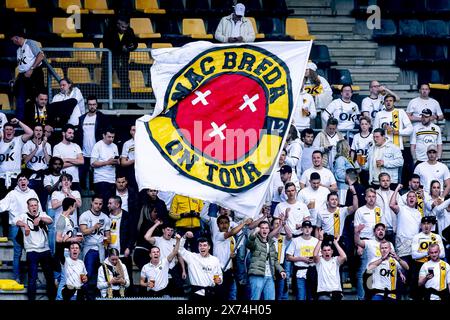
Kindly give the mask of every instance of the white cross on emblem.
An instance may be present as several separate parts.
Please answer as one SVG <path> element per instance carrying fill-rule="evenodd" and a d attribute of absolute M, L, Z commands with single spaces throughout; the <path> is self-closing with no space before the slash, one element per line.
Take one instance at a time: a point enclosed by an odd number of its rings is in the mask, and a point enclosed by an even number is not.
<path fill-rule="evenodd" d="M 215 122 L 211 122 L 211 125 L 213 129 L 213 131 L 209 133 L 208 137 L 213 137 L 217 135 L 219 135 L 220 139 L 223 140 L 225 139 L 225 137 L 222 131 L 226 129 L 226 124 L 222 124 L 219 128 L 218 126 Z"/>
<path fill-rule="evenodd" d="M 203 93 L 200 91 L 196 91 L 194 92 L 197 96 L 198 97 L 191 101 L 192 105 L 196 105 L 199 101 L 200 102 L 204 105 L 208 105 L 208 101 L 206 99 L 207 96 L 211 94 L 211 92 L 212 91 L 208 90 L 207 91 Z"/>
<path fill-rule="evenodd" d="M 245 95 L 243 96 L 244 102 L 239 108 L 239 110 L 243 110 L 244 109 L 248 106 L 252 112 L 255 112 L 257 110 L 255 105 L 254 104 L 255 101 L 259 99 L 259 95 L 257 94 L 251 98 L 250 99 L 248 95 Z"/>

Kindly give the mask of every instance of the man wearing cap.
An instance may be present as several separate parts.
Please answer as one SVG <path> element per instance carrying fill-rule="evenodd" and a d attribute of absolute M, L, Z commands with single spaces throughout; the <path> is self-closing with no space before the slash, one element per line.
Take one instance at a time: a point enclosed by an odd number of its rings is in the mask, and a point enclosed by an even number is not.
<path fill-rule="evenodd" d="M 434 99 L 429 97 L 430 87 L 428 83 L 424 83 L 419 86 L 419 91 L 420 95 L 410 101 L 407 107 L 406 112 L 409 118 L 415 127 L 419 125 L 422 120 L 421 116 L 423 109 L 429 109 L 432 113 L 431 117 L 431 121 L 439 120 L 443 120 L 444 118 L 439 102 Z"/>
<path fill-rule="evenodd" d="M 273 197 L 272 201 L 276 203 L 286 202 L 288 198 L 284 190 L 284 187 L 288 181 L 294 183 L 298 191 L 300 188 L 299 181 L 297 176 L 293 170 L 289 165 L 283 165 L 280 169 L 279 173 L 279 178 L 274 179 L 273 186 Z"/>
<path fill-rule="evenodd" d="M 433 225 L 436 221 L 436 218 L 432 216 L 426 216 L 421 219 L 421 232 L 417 234 L 413 237 L 411 246 L 412 256 L 413 260 L 411 264 L 411 274 L 412 282 L 411 295 L 413 299 L 421 300 L 422 292 L 419 291 L 418 284 L 419 272 L 423 264 L 428 261 L 429 258 L 428 249 L 431 244 L 437 243 L 440 248 L 444 248 L 441 236 L 432 232 L 431 231 Z M 445 251 L 441 249 L 439 256 L 441 259 L 445 259 Z"/>
<path fill-rule="evenodd" d="M 244 17 L 245 13 L 245 6 L 241 3 L 237 3 L 234 7 L 234 12 L 228 16 L 222 18 L 216 30 L 215 35 L 215 39 L 223 43 L 231 43 L 254 42 L 255 38 L 255 31 L 250 20 Z"/>
<path fill-rule="evenodd" d="M 440 159 L 442 154 L 442 137 L 440 127 L 436 125 L 431 122 L 432 116 L 432 111 L 427 108 L 422 110 L 421 117 L 421 124 L 414 125 L 414 129 L 410 140 L 411 150 L 411 154 L 416 166 L 420 163 L 428 160 L 427 157 L 427 148 L 432 145 L 437 145 L 437 158 Z"/>
<path fill-rule="evenodd" d="M 363 99 L 361 103 L 361 111 L 362 115 L 370 117 L 372 121 L 374 121 L 376 114 L 384 108 L 384 96 L 387 94 L 393 95 L 396 99 L 397 102 L 401 99 L 396 94 L 385 86 L 380 84 L 377 80 L 370 81 L 369 90 L 369 96 Z"/>
<path fill-rule="evenodd" d="M 317 273 L 316 274 L 315 264 L 313 260 L 313 254 L 315 246 L 317 245 L 318 239 L 311 235 L 313 228 L 313 226 L 310 221 L 304 221 L 302 224 L 302 235 L 294 239 L 286 252 L 286 259 L 289 261 L 294 262 L 293 274 L 293 278 L 296 285 L 294 288 L 297 290 L 296 295 L 296 300 L 311 300 L 315 294 Z"/>

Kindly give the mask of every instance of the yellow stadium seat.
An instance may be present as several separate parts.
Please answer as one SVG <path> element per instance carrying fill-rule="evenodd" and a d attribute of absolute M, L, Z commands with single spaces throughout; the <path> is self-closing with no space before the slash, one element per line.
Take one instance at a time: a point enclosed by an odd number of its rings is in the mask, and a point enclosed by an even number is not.
<path fill-rule="evenodd" d="M 53 33 L 58 34 L 60 37 L 65 38 L 81 38 L 83 37 L 83 33 L 77 32 L 75 28 L 71 29 L 68 28 L 67 23 L 68 18 L 53 18 L 52 23 L 52 29 Z"/>
<path fill-rule="evenodd" d="M 5 243 L 8 242 L 8 238 L 6 237 L 0 237 L 0 241 L 1 243 Z"/>
<path fill-rule="evenodd" d="M 58 81 L 56 81 L 55 77 L 52 77 L 51 83 L 51 87 L 52 89 L 56 89 L 60 88 Z M 56 73 L 60 78 L 64 78 L 64 73 L 62 68 L 54 68 L 54 69 Z M 44 81 L 47 81 L 47 72 L 48 72 L 47 68 L 43 68 L 44 77 Z"/>
<path fill-rule="evenodd" d="M 153 92 L 151 87 L 146 87 L 144 77 L 142 71 L 138 70 L 130 70 L 129 73 L 130 87 L 130 91 L 133 93 L 149 93 Z"/>
<path fill-rule="evenodd" d="M 314 40 L 315 36 L 310 35 L 308 30 L 308 26 L 306 20 L 301 18 L 287 18 L 286 21 L 286 35 L 290 36 L 291 37 L 295 40 Z"/>
<path fill-rule="evenodd" d="M 91 13 L 96 14 L 114 14 L 114 10 L 108 8 L 108 5 L 106 0 L 85 0 L 85 9 L 88 9 Z"/>
<path fill-rule="evenodd" d="M 157 0 L 136 0 L 135 3 L 135 9 L 139 11 L 141 11 L 147 14 L 165 14 L 167 10 L 163 9 L 159 9 L 159 5 Z"/>
<path fill-rule="evenodd" d="M 65 12 L 67 9 L 67 8 L 73 5 L 78 6 L 79 9 L 80 7 L 80 14 L 88 14 L 89 12 L 89 10 L 85 9 L 82 8 L 81 0 L 59 0 L 58 3 L 58 7 L 64 10 Z"/>
<path fill-rule="evenodd" d="M 194 39 L 213 39 L 213 35 L 211 34 L 207 34 L 206 31 L 205 25 L 202 19 L 192 18 L 188 19 L 183 19 L 182 24 L 182 34 L 190 37 Z"/>
<path fill-rule="evenodd" d="M 160 43 L 154 42 L 151 44 L 151 48 L 155 49 L 164 48 L 171 48 L 174 46 L 170 43 Z"/>
<path fill-rule="evenodd" d="M 154 62 L 153 61 L 150 57 L 149 52 L 137 51 L 132 51 L 130 54 L 130 58 L 129 62 L 131 63 L 144 64 L 151 64 Z M 147 48 L 146 44 L 144 43 L 138 43 L 138 48 Z"/>
<path fill-rule="evenodd" d="M 0 290 L 9 291 L 19 291 L 24 290 L 24 285 L 22 284 L 17 283 L 15 280 L 7 279 L 0 279 Z"/>
<path fill-rule="evenodd" d="M 36 12 L 36 8 L 31 8 L 29 5 L 29 4 L 28 0 L 6 0 L 6 8 L 10 9 L 14 9 L 15 12 L 30 13 L 34 13 Z"/>
<path fill-rule="evenodd" d="M 5 39 L 5 35 L 4 34 L 0 34 L 0 39 Z"/>
<path fill-rule="evenodd" d="M 249 19 L 251 21 L 253 28 L 255 32 L 255 38 L 257 39 L 261 39 L 265 38 L 265 34 L 263 33 L 258 33 L 258 30 L 257 25 L 255 19 L 256 18 L 251 17 L 247 17 L 247 19 Z"/>
<path fill-rule="evenodd" d="M 0 93 L 0 102 L 1 110 L 10 110 L 11 108 L 11 107 L 8 95 L 4 93 Z M 0 240 L 0 242 L 4 242 L 2 241 Z"/>
<path fill-rule="evenodd" d="M 148 18 L 131 18 L 130 21 L 130 25 L 132 29 L 133 29 L 136 36 L 137 37 L 142 39 L 153 38 L 161 38 L 161 34 L 159 33 L 154 33 L 153 27 L 150 19 Z"/>
<path fill-rule="evenodd" d="M 90 73 L 88 69 L 89 68 L 77 67 L 71 67 L 73 68 L 68 68 L 67 73 L 68 78 L 72 80 L 74 83 L 79 84 L 89 84 L 93 83 Z"/>
<path fill-rule="evenodd" d="M 99 64 L 101 63 L 101 59 L 97 56 L 97 52 L 93 51 L 74 51 L 73 56 L 76 60 L 84 64 Z M 95 48 L 94 44 L 91 42 L 74 42 L 73 45 L 74 48 Z"/>

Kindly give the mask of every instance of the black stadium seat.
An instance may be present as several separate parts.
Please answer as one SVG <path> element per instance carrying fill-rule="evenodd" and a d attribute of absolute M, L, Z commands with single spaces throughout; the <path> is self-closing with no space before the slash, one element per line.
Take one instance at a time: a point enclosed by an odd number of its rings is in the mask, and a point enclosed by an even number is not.
<path fill-rule="evenodd" d="M 185 9 L 183 2 L 183 0 L 165 0 L 160 2 L 160 7 L 166 10 L 167 12 L 175 14 L 180 14 L 184 13 Z"/>
<path fill-rule="evenodd" d="M 196 16 L 200 14 L 203 15 L 209 12 L 210 12 L 209 4 L 209 0 L 186 0 L 185 3 L 187 13 Z"/>
<path fill-rule="evenodd" d="M 396 50 L 396 63 L 400 66 L 411 66 L 421 61 L 421 55 L 420 50 L 418 46 L 413 44 L 405 44 L 403 45 L 397 45 Z"/>
<path fill-rule="evenodd" d="M 449 37 L 448 28 L 446 21 L 442 20 L 428 20 L 424 22 L 424 31 L 426 36 L 428 37 L 440 39 L 445 39 Z"/>
<path fill-rule="evenodd" d="M 286 4 L 286 0 L 262 0 L 262 7 L 264 11 L 269 12 L 275 15 L 285 16 L 293 12 L 293 10 L 289 10 Z"/>
<path fill-rule="evenodd" d="M 445 46 L 441 45 L 425 45 L 421 47 L 421 55 L 424 62 L 436 64 L 444 63 L 446 60 L 446 56 L 445 52 L 446 50 Z"/>
<path fill-rule="evenodd" d="M 399 23 L 399 34 L 401 37 L 412 38 L 420 37 L 424 36 L 424 31 L 422 22 L 418 20 L 407 19 L 405 20 L 400 20 Z"/>
<path fill-rule="evenodd" d="M 380 29 L 374 29 L 373 32 L 373 37 L 376 39 L 382 39 L 386 37 L 391 37 L 396 35 L 397 33 L 397 26 L 394 20 L 390 19 L 382 19 Z"/>
<path fill-rule="evenodd" d="M 429 12 L 444 13 L 450 13 L 450 0 L 427 0 L 427 9 Z"/>
<path fill-rule="evenodd" d="M 350 71 L 346 69 L 331 69 L 329 73 L 329 83 L 333 85 L 339 85 L 348 84 L 352 85 L 353 83 Z"/>
<path fill-rule="evenodd" d="M 325 45 L 317 45 L 313 44 L 312 49 L 311 47 L 310 60 L 312 60 L 318 67 L 319 68 L 327 68 L 333 65 L 337 65 L 337 62 L 335 62 L 331 61 L 331 60 L 328 47 Z"/>
<path fill-rule="evenodd" d="M 211 6 L 211 11 L 213 11 L 221 16 L 228 15 L 233 12 L 233 0 L 210 0 Z"/>
<path fill-rule="evenodd" d="M 431 69 L 427 68 L 425 69 L 419 69 L 418 72 L 418 83 L 431 83 L 440 84 L 444 83 L 444 78 L 442 73 L 437 69 Z"/>
<path fill-rule="evenodd" d="M 246 6 L 246 13 L 244 13 L 248 16 L 259 16 L 263 13 L 263 9 L 260 0 L 246 0 L 241 2 Z"/>

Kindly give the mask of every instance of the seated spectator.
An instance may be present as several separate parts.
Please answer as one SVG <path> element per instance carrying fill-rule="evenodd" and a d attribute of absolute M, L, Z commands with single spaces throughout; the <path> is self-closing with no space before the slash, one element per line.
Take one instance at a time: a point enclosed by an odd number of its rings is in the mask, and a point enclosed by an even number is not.
<path fill-rule="evenodd" d="M 113 248 L 108 250 L 108 257 L 106 258 L 98 269 L 97 287 L 101 292 L 101 298 L 121 298 L 125 297 L 125 289 L 129 287 L 130 281 L 127 270 L 127 267 L 120 261 L 119 257 L 119 253 L 117 249 Z"/>
<path fill-rule="evenodd" d="M 345 139 L 343 135 L 337 129 L 338 124 L 338 120 L 332 117 L 327 120 L 326 128 L 318 133 L 313 141 L 313 145 L 317 150 L 321 151 L 323 158 L 323 166 L 331 170 L 333 165 L 336 153 L 336 146 L 338 141 Z"/>
<path fill-rule="evenodd" d="M 225 43 L 235 43 L 250 42 L 254 42 L 255 38 L 255 31 L 250 20 L 249 20 L 244 17 L 245 13 L 245 6 L 241 3 L 237 3 L 234 7 L 234 12 L 228 16 L 222 18 L 220 21 L 215 33 L 215 39 L 220 42 Z"/>
<path fill-rule="evenodd" d="M 65 258 L 64 269 L 64 273 L 66 276 L 66 282 L 62 291 L 62 296 L 64 301 L 72 300 L 75 295 L 77 301 L 84 301 L 86 296 L 86 292 L 85 285 L 88 280 L 87 271 L 84 264 L 83 260 L 78 259 L 80 255 L 81 251 L 80 245 L 77 241 L 70 244 L 69 253 L 69 258 Z"/>
<path fill-rule="evenodd" d="M 43 91 L 38 93 L 34 100 L 29 100 L 25 105 L 25 116 L 24 121 L 32 127 L 36 124 L 40 123 L 39 124 L 43 125 L 47 124 L 48 115 L 47 114 L 48 100 L 48 96 L 47 92 Z"/>
<path fill-rule="evenodd" d="M 61 91 L 52 98 L 52 103 L 64 101 L 73 98 L 77 100 L 77 103 L 72 112 L 68 121 L 69 124 L 76 126 L 79 124 L 79 117 L 85 113 L 85 107 L 84 98 L 79 88 L 75 87 L 70 79 L 66 78 L 62 78 L 59 82 L 60 88 Z"/>
<path fill-rule="evenodd" d="M 317 112 L 320 112 L 326 108 L 330 104 L 333 99 L 332 94 L 332 90 L 330 85 L 326 79 L 317 73 L 317 65 L 312 62 L 308 62 L 306 67 L 304 83 L 304 90 L 313 96 Z M 319 125 L 315 128 L 320 128 L 321 126 Z"/>

